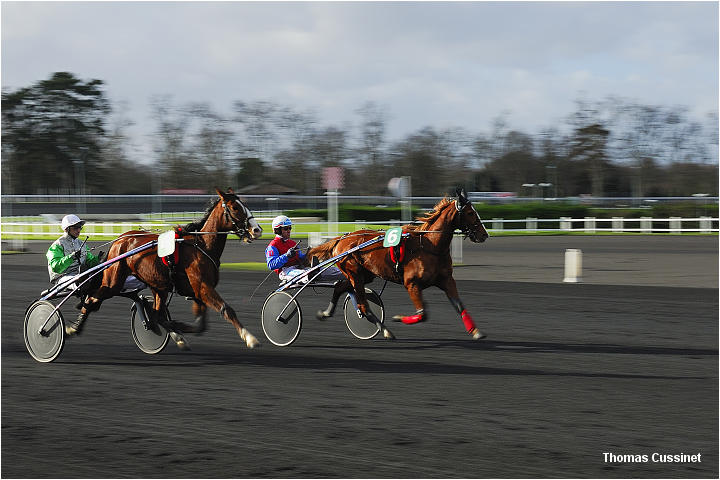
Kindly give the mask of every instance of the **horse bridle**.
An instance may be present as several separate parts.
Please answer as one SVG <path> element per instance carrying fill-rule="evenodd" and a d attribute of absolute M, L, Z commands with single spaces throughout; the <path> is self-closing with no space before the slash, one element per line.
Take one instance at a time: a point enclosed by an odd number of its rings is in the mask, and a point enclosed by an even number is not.
<path fill-rule="evenodd" d="M 465 225 L 461 216 L 459 228 L 465 237 L 469 237 L 473 240 L 476 240 L 476 231 L 479 223 L 482 227 L 482 221 L 473 206 L 471 202 L 467 200 L 460 205 L 459 199 L 456 203 L 456 209 L 460 215 L 462 211 L 468 204 L 475 214 L 476 221 L 475 221 L 470 225 Z"/>
<path fill-rule="evenodd" d="M 237 198 L 235 200 L 243 209 L 246 216 L 244 226 L 241 226 L 230 210 L 228 205 L 223 197 L 222 202 L 222 206 L 226 217 L 231 223 L 235 229 L 227 233 L 233 233 L 237 235 L 241 238 L 246 237 L 250 238 L 250 220 L 254 218 L 254 217 L 246 206 Z"/>

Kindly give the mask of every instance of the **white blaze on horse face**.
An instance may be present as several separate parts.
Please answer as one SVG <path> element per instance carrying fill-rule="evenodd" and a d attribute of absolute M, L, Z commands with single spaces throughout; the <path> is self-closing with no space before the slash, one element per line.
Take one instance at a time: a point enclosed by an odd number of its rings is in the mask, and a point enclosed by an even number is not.
<path fill-rule="evenodd" d="M 489 234 L 485 228 L 479 215 L 472 204 L 468 203 L 471 209 L 475 216 L 477 223 L 480 227 L 475 231 L 471 232 L 473 233 L 471 240 L 478 242 L 484 242 L 489 236 Z M 485 232 L 484 234 L 479 231 L 481 228 Z"/>
<path fill-rule="evenodd" d="M 249 233 L 252 235 L 253 239 L 257 239 L 261 237 L 263 230 L 253 216 L 249 209 L 238 199 L 235 201 L 238 203 L 245 213 L 247 221 L 249 228 Z"/>

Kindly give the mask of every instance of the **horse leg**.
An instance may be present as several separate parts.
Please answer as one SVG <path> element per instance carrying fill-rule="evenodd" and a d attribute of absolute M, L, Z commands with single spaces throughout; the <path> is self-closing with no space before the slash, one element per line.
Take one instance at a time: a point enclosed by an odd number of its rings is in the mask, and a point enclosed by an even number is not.
<path fill-rule="evenodd" d="M 364 281 L 361 274 L 358 272 L 348 274 L 346 271 L 346 276 L 349 278 L 355 293 L 356 298 L 361 315 L 376 325 L 382 332 L 385 339 L 390 340 L 395 340 L 395 337 L 391 331 L 385 327 L 383 323 L 376 317 L 369 307 L 365 293 L 364 285 Z"/>
<path fill-rule="evenodd" d="M 80 335 L 83 329 L 85 323 L 90 313 L 98 310 L 104 300 L 112 297 L 121 291 L 124 280 L 127 275 L 122 276 L 123 272 L 117 263 L 108 268 L 103 274 L 103 282 L 99 288 L 82 299 L 80 310 L 76 319 L 67 323 L 65 327 L 65 335 L 72 336 Z"/>
<path fill-rule="evenodd" d="M 343 280 L 334 287 L 333 294 L 332 298 L 329 305 L 326 310 L 318 310 L 316 313 L 316 318 L 319 320 L 324 320 L 333 316 L 340 296 L 344 293 L 352 290 L 349 280 Z"/>
<path fill-rule="evenodd" d="M 193 314 L 195 315 L 194 328 L 194 333 L 198 334 L 202 334 L 206 330 L 207 326 L 207 308 L 201 301 L 200 303 L 196 298 L 192 306 Z"/>
<path fill-rule="evenodd" d="M 155 321 L 156 321 L 166 329 L 171 338 L 176 344 L 181 351 L 189 351 L 190 349 L 189 345 L 181 333 L 183 329 L 178 327 L 183 326 L 177 322 L 170 321 L 169 313 L 166 304 L 167 296 L 166 292 L 157 291 L 153 289 L 154 299 L 153 309 L 149 312 Z"/>
<path fill-rule="evenodd" d="M 239 335 L 249 348 L 254 348 L 261 345 L 255 336 L 248 331 L 239 321 L 233 308 L 224 301 L 214 288 L 209 285 L 202 285 L 200 293 L 197 297 L 206 305 L 217 311 L 229 322 L 235 327 Z"/>
<path fill-rule="evenodd" d="M 412 301 L 416 309 L 416 314 L 408 316 L 397 315 L 393 317 L 394 320 L 399 321 L 405 324 L 414 324 L 423 322 L 427 320 L 428 316 L 426 312 L 422 293 L 422 288 L 417 284 L 413 282 L 407 282 L 405 286 Z"/>
<path fill-rule="evenodd" d="M 478 340 L 486 337 L 486 335 L 478 329 L 469 313 L 467 311 L 459 297 L 455 281 L 453 277 L 449 277 L 445 282 L 440 284 L 439 287 L 444 290 L 449 300 L 460 316 L 463 323 L 468 334 L 472 336 L 473 340 Z"/>

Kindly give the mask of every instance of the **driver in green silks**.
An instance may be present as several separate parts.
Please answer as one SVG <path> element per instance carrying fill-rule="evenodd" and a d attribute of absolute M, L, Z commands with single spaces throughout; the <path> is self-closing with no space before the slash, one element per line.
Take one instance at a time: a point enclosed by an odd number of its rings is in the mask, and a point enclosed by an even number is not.
<path fill-rule="evenodd" d="M 48 270 L 51 284 L 55 285 L 69 279 L 87 269 L 100 264 L 100 258 L 92 254 L 89 249 L 79 237 L 81 231 L 85 222 L 75 215 L 71 214 L 62 218 L 61 227 L 65 233 L 50 246 L 46 254 L 48 262 Z"/>

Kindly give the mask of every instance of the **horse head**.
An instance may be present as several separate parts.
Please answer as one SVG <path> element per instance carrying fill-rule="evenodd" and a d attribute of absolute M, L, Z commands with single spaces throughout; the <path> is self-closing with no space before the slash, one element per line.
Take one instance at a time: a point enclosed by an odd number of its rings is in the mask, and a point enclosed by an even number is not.
<path fill-rule="evenodd" d="M 486 231 L 478 214 L 469 200 L 464 189 L 459 186 L 456 190 L 457 198 L 455 201 L 455 206 L 458 212 L 457 221 L 459 229 L 474 243 L 480 243 L 485 241 L 489 236 L 488 232 Z"/>
<path fill-rule="evenodd" d="M 216 191 L 220 198 L 220 203 L 221 207 L 224 211 L 224 217 L 228 231 L 235 233 L 242 240 L 248 243 L 261 237 L 263 230 L 255 219 L 251 212 L 238 197 L 230 187 L 225 194 L 216 188 Z"/>

